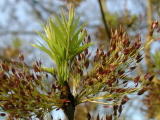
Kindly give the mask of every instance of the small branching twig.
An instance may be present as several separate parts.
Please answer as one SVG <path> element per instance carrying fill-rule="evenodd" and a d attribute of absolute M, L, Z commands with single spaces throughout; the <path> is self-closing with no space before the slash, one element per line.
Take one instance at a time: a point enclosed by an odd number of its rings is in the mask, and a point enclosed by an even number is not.
<path fill-rule="evenodd" d="M 102 0 L 98 0 L 99 5 L 102 17 L 102 18 L 104 25 L 107 37 L 108 37 L 108 40 L 110 40 L 111 36 L 109 28 L 107 24 L 105 13 L 102 5 Z"/>

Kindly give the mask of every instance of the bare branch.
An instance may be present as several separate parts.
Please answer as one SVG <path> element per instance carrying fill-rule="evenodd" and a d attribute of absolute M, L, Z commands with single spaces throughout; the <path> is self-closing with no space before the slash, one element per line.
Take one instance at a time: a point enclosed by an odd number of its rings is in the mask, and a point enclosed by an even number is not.
<path fill-rule="evenodd" d="M 105 16 L 104 10 L 103 9 L 101 0 L 98 0 L 99 5 L 102 17 L 103 22 L 105 27 L 106 34 L 109 40 L 111 37 L 109 27 L 108 28 L 107 22 Z"/>

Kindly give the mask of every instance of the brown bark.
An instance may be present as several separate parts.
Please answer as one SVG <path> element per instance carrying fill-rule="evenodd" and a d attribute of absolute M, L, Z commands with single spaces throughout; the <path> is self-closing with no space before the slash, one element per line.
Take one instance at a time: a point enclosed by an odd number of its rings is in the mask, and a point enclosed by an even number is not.
<path fill-rule="evenodd" d="M 75 99 L 70 90 L 70 88 L 67 82 L 65 82 L 64 86 L 63 84 L 61 91 L 62 89 L 61 95 L 61 99 L 64 99 L 66 102 L 65 101 L 62 107 L 63 110 L 65 114 L 68 118 L 70 120 L 74 120 L 75 106 Z"/>

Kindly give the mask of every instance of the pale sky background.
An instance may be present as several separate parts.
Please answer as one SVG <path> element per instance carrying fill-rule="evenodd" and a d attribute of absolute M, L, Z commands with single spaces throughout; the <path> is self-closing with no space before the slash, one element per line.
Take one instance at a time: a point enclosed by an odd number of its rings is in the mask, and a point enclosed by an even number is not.
<path fill-rule="evenodd" d="M 10 12 L 10 8 L 8 7 L 7 6 L 7 10 L 4 10 L 6 6 L 5 5 L 7 1 L 8 6 L 13 4 L 17 0 L 0 0 L 0 32 L 4 32 L 4 28 L 6 31 L 6 27 L 7 29 L 12 31 L 17 30 L 21 27 L 22 30 L 25 30 L 23 29 L 24 27 L 26 31 L 31 31 L 40 30 L 41 28 L 41 21 L 37 22 L 33 16 L 29 15 L 30 7 L 24 3 L 25 0 L 18 0 L 21 1 L 17 4 L 16 5 L 16 12 L 15 16 L 19 18 L 18 24 L 10 24 L 10 17 L 8 13 Z M 98 0 L 88 0 L 80 6 L 77 11 L 81 14 L 83 14 L 83 17 L 80 18 L 89 20 L 87 21 L 89 25 L 93 25 L 100 24 L 100 19 L 99 19 L 101 16 L 99 11 L 99 7 L 97 1 Z M 124 8 L 124 6 L 128 8 L 131 12 L 133 14 L 137 14 L 143 11 L 142 10 L 138 5 L 132 3 L 133 0 L 119 0 L 117 4 L 116 5 L 114 1 L 110 0 L 110 2 L 108 2 L 107 7 L 111 12 L 121 12 Z M 130 117 L 126 120 L 145 120 L 144 116 L 145 115 L 136 108 L 142 106 L 142 103 L 136 100 L 133 104 L 137 107 L 132 109 L 131 110 L 130 108 L 128 112 L 127 109 L 124 110 L 125 113 L 127 111 L 128 115 L 127 117 Z M 31 43 L 34 43 L 36 39 L 38 39 L 37 35 L 33 36 L 34 40 L 29 38 L 24 39 L 24 44 L 23 46 L 25 50 L 29 50 L 32 48 L 30 47 L 25 47 Z M 0 46 L 0 47 L 4 47 L 7 44 L 11 42 L 11 39 L 7 39 L 13 37 L 11 36 L 1 36 L 0 41 L 1 41 Z M 38 58 L 40 55 L 42 60 L 44 57 L 41 52 L 37 51 L 36 52 L 34 57 Z M 58 5 L 63 4 L 58 0 L 54 0 L 55 4 L 56 7 L 57 5 L 57 9 L 59 12 Z M 139 98 L 138 97 L 139 100 L 143 98 L 143 96 L 138 96 Z M 33 55 L 31 56 L 27 56 L 29 57 L 32 59 L 33 59 Z M 4 120 L 5 119 L 1 117 L 0 120 Z M 155 48 L 156 46 L 157 45 L 152 46 Z M 126 108 L 127 108 L 131 106 L 126 106 Z M 154 52 L 154 49 L 151 51 Z M 46 17 L 48 17 L 47 14 Z M 92 13 L 94 14 L 89 14 Z M 43 1 L 45 0 L 41 0 Z"/>

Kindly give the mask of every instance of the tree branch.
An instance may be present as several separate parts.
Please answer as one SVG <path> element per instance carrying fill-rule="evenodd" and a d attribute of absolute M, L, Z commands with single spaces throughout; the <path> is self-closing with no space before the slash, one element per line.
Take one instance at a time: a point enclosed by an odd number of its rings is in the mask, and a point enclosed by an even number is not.
<path fill-rule="evenodd" d="M 101 3 L 102 0 L 98 0 L 99 5 L 102 17 L 102 18 L 104 25 L 107 37 L 108 37 L 109 40 L 111 37 L 110 31 L 108 26 L 107 23 L 105 16 L 104 10 L 102 5 L 102 1 Z"/>
<path fill-rule="evenodd" d="M 147 37 L 147 39 L 145 43 L 145 58 L 148 70 L 151 71 L 152 71 L 153 66 L 152 61 L 150 55 L 150 48 L 151 50 L 150 45 L 153 40 L 152 38 L 153 34 L 153 29 L 151 28 L 152 20 L 152 7 L 151 2 L 152 1 L 148 0 L 147 5 L 148 3 L 147 8 L 147 17 L 148 31 L 146 39 Z"/>
<path fill-rule="evenodd" d="M 20 30 L 16 31 L 0 31 L 0 35 L 2 35 L 2 36 L 11 34 L 14 35 L 20 35 L 18 34 L 25 35 L 37 35 L 37 33 L 33 31 L 25 31 Z"/>

